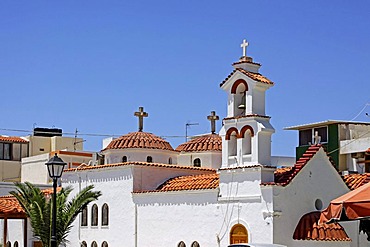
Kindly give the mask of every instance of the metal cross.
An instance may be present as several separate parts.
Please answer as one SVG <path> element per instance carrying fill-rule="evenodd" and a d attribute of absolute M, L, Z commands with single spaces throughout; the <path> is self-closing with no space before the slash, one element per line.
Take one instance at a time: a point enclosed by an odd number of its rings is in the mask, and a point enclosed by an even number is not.
<path fill-rule="evenodd" d="M 246 56 L 246 52 L 247 46 L 250 44 L 244 39 L 242 44 L 241 45 L 241 46 L 243 50 L 243 56 L 245 57 Z"/>
<path fill-rule="evenodd" d="M 216 124 L 216 120 L 219 120 L 219 115 L 218 117 L 215 113 L 215 111 L 211 111 L 211 115 L 207 116 L 207 118 L 211 123 L 211 133 L 214 134 L 215 134 Z"/>
<path fill-rule="evenodd" d="M 146 112 L 144 112 L 144 108 L 143 107 L 139 107 L 139 111 L 134 113 L 134 116 L 137 116 L 139 120 L 139 132 L 142 132 L 143 128 L 143 119 L 144 117 L 148 117 L 148 113 Z"/>

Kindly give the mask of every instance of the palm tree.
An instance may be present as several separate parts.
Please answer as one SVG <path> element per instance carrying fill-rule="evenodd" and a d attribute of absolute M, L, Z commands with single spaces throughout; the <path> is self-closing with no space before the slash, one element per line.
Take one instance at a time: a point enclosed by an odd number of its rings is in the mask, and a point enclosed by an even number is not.
<path fill-rule="evenodd" d="M 44 247 L 50 247 L 52 212 L 52 201 L 50 197 L 46 195 L 43 191 L 32 184 L 28 182 L 24 183 L 15 183 L 16 187 L 16 191 L 12 191 L 9 193 L 16 198 L 30 220 L 30 222 L 35 237 L 41 241 Z M 68 242 L 67 237 L 72 227 L 73 222 L 81 211 L 91 202 L 97 200 L 101 195 L 101 191 L 91 191 L 95 187 L 91 185 L 85 188 L 69 201 L 67 201 L 69 194 L 73 191 L 70 186 L 63 188 L 58 192 L 56 197 L 57 205 L 56 231 L 57 245 Z"/>

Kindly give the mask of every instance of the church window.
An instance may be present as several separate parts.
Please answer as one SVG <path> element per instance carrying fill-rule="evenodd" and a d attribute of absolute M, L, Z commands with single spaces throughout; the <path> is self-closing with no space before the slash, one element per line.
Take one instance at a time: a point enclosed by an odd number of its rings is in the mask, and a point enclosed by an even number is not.
<path fill-rule="evenodd" d="M 8 241 L 7 240 L 6 247 L 11 247 L 11 243 L 12 242 Z"/>
<path fill-rule="evenodd" d="M 88 210 L 86 205 L 82 210 L 81 217 L 81 226 L 87 226 L 88 224 Z"/>
<path fill-rule="evenodd" d="M 182 241 L 180 243 L 179 241 L 178 247 L 186 247 L 185 243 Z"/>
<path fill-rule="evenodd" d="M 225 139 L 227 140 L 228 144 L 228 155 L 231 156 L 236 156 L 237 152 L 237 142 L 238 130 L 235 128 L 231 128 L 227 131 Z"/>
<path fill-rule="evenodd" d="M 246 228 L 242 225 L 241 224 L 237 224 L 233 226 L 230 232 L 230 244 L 244 243 L 248 243 L 248 232 Z"/>
<path fill-rule="evenodd" d="M 87 244 L 84 240 L 81 244 L 81 247 L 87 247 Z"/>
<path fill-rule="evenodd" d="M 194 166 L 195 167 L 201 167 L 201 162 L 200 158 L 196 158 L 196 160 L 195 158 L 193 162 Z"/>
<path fill-rule="evenodd" d="M 102 226 L 108 226 L 109 220 L 109 208 L 107 204 L 105 203 L 102 207 Z"/>
<path fill-rule="evenodd" d="M 241 130 L 240 134 L 242 138 L 242 151 L 243 155 L 246 155 L 251 154 L 252 150 L 252 137 L 254 136 L 254 132 L 252 127 L 248 125 L 245 125 Z"/>
<path fill-rule="evenodd" d="M 92 207 L 91 221 L 91 225 L 93 226 L 97 226 L 98 224 L 98 207 L 95 203 Z"/>
<path fill-rule="evenodd" d="M 152 161 L 153 163 L 153 159 L 152 156 L 147 156 L 147 162 L 151 163 Z"/>
<path fill-rule="evenodd" d="M 15 241 L 13 245 L 15 247 L 19 247 L 18 241 Z"/>
<path fill-rule="evenodd" d="M 171 156 L 168 160 L 168 164 L 172 164 L 172 159 Z"/>
<path fill-rule="evenodd" d="M 248 86 L 246 82 L 244 80 L 240 79 L 236 81 L 235 81 L 231 89 L 231 92 L 234 96 L 234 116 L 238 116 L 245 115 L 246 107 L 246 91 L 248 91 Z"/>
<path fill-rule="evenodd" d="M 98 247 L 97 243 L 94 241 L 93 241 L 91 245 L 91 247 Z"/>
<path fill-rule="evenodd" d="M 105 241 L 104 241 L 101 246 L 104 247 L 108 247 L 108 243 Z"/>
<path fill-rule="evenodd" d="M 321 211 L 323 207 L 323 203 L 322 200 L 318 199 L 316 199 L 315 202 L 315 206 L 316 210 Z"/>
<path fill-rule="evenodd" d="M 199 243 L 196 241 L 194 241 L 191 246 L 192 247 L 200 247 Z"/>
<path fill-rule="evenodd" d="M 122 162 L 127 162 L 127 156 L 123 156 L 122 158 Z"/>

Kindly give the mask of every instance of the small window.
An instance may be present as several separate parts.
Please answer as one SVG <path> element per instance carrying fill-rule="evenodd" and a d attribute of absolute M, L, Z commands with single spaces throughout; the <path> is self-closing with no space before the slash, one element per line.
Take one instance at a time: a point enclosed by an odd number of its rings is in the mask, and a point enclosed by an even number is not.
<path fill-rule="evenodd" d="M 15 247 L 19 247 L 18 241 L 15 241 L 13 245 Z"/>
<path fill-rule="evenodd" d="M 93 241 L 91 245 L 91 247 L 98 247 L 97 243 L 94 241 Z"/>
<path fill-rule="evenodd" d="M 314 136 L 317 133 L 320 138 L 320 143 L 324 143 L 328 142 L 327 135 L 327 127 L 322 127 L 318 128 L 314 128 Z"/>
<path fill-rule="evenodd" d="M 151 163 L 152 161 L 153 163 L 153 159 L 152 156 L 147 156 L 147 162 Z"/>
<path fill-rule="evenodd" d="M 196 158 L 196 160 L 195 158 L 193 162 L 194 166 L 195 167 L 201 167 L 201 160 L 199 158 Z"/>
<path fill-rule="evenodd" d="M 7 240 L 6 247 L 11 247 L 11 243 L 12 242 L 8 241 Z"/>
<path fill-rule="evenodd" d="M 81 247 L 87 247 L 87 244 L 84 240 L 81 244 Z"/>
<path fill-rule="evenodd" d="M 122 162 L 127 162 L 127 156 L 123 156 L 122 158 Z"/>
<path fill-rule="evenodd" d="M 301 146 L 306 145 L 310 145 L 312 142 L 312 130 L 310 129 L 306 130 L 300 130 L 299 133 L 299 145 Z"/>
<path fill-rule="evenodd" d="M 185 243 L 182 241 L 180 243 L 179 241 L 178 247 L 186 247 Z"/>
<path fill-rule="evenodd" d="M 191 246 L 192 247 L 200 247 L 199 243 L 196 241 L 194 241 Z"/>
<path fill-rule="evenodd" d="M 108 226 L 109 222 L 109 208 L 107 204 L 105 203 L 102 208 L 102 226 Z"/>
<path fill-rule="evenodd" d="M 101 246 L 104 247 L 108 247 L 108 243 L 105 241 L 104 241 Z"/>
<path fill-rule="evenodd" d="M 86 206 L 82 209 L 81 216 L 81 226 L 87 226 L 88 224 L 88 210 Z"/>
<path fill-rule="evenodd" d="M 93 226 L 97 226 L 98 224 L 98 207 L 95 203 L 92 207 L 91 221 L 91 225 Z"/>
<path fill-rule="evenodd" d="M 168 160 L 168 164 L 172 164 L 172 159 L 171 156 Z"/>
<path fill-rule="evenodd" d="M 321 211 L 323 207 L 323 203 L 320 199 L 316 199 L 315 204 L 315 206 L 316 210 Z"/>

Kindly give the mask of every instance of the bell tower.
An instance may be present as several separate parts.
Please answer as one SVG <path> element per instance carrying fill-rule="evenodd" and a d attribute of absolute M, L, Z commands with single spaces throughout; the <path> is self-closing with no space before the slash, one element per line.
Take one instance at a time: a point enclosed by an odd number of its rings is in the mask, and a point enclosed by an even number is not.
<path fill-rule="evenodd" d="M 241 46 L 243 51 L 242 56 L 238 61 L 232 64 L 234 68 L 233 72 L 219 85 L 226 92 L 228 97 L 227 104 L 227 117 L 223 119 L 223 126 L 220 132 L 222 139 L 222 167 L 230 167 L 254 165 L 260 164 L 263 165 L 270 165 L 271 159 L 271 136 L 274 132 L 274 129 L 270 123 L 270 117 L 265 115 L 265 91 L 274 85 L 274 83 L 259 73 L 261 64 L 254 62 L 252 58 L 247 56 L 247 48 L 249 43 L 244 40 Z"/>

